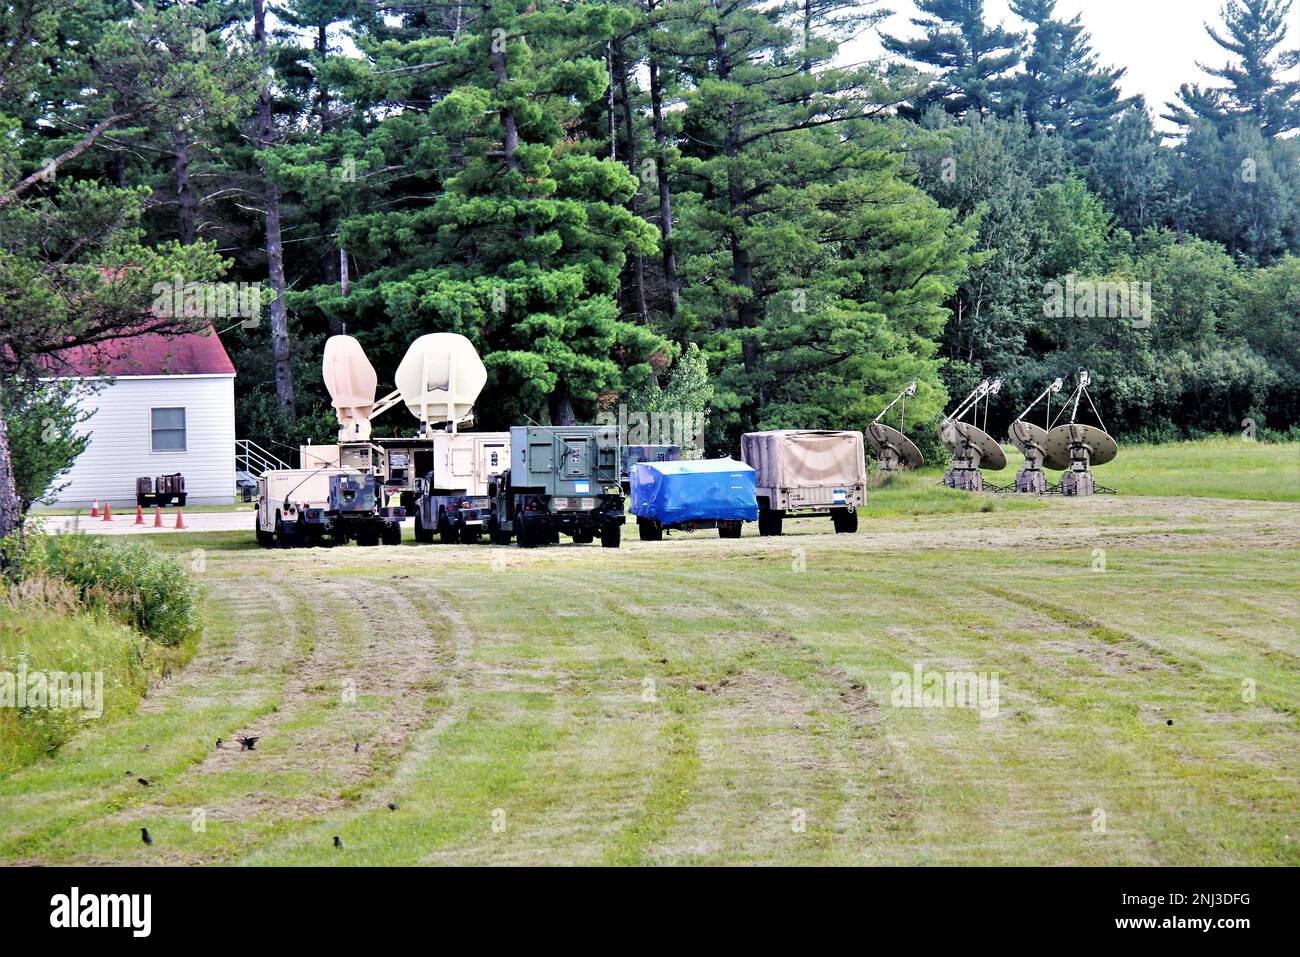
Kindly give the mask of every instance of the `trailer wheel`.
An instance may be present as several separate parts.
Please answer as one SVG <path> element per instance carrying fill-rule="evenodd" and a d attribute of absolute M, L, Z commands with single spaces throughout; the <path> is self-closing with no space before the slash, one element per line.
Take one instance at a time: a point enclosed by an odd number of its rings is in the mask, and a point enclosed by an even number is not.
<path fill-rule="evenodd" d="M 720 522 L 718 526 L 719 537 L 722 538 L 732 539 L 741 538 L 742 526 L 741 521 L 727 522 Z"/>
<path fill-rule="evenodd" d="M 402 538 L 402 529 L 399 523 L 394 522 L 384 526 L 381 539 L 383 544 L 389 546 L 396 546 L 401 544 Z"/>
<path fill-rule="evenodd" d="M 600 533 L 601 545 L 605 548 L 618 548 L 621 543 L 621 537 L 622 525 L 607 525 L 601 528 Z"/>
<path fill-rule="evenodd" d="M 637 522 L 640 541 L 661 541 L 663 537 L 663 526 L 656 520 L 638 517 Z"/>
<path fill-rule="evenodd" d="M 856 509 L 849 508 L 833 509 L 831 513 L 834 528 L 836 533 L 855 533 L 858 528 L 858 514 Z"/>
<path fill-rule="evenodd" d="M 764 506 L 760 506 L 758 522 L 760 536 L 778 536 L 782 534 L 783 511 L 770 509 Z"/>

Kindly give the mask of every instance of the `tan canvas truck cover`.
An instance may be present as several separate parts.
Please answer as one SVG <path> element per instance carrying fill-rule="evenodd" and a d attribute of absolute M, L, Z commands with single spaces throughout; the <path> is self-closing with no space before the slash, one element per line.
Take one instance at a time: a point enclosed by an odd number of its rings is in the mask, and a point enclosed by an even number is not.
<path fill-rule="evenodd" d="M 775 430 L 743 434 L 742 439 L 742 459 L 756 470 L 758 492 L 773 498 L 773 507 L 789 507 L 843 505 L 854 506 L 864 504 L 866 473 L 863 434 L 856 431 Z"/>

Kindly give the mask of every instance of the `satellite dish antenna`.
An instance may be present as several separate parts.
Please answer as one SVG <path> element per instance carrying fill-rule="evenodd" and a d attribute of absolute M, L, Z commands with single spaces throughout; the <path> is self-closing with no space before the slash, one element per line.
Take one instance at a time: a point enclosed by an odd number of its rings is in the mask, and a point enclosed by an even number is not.
<path fill-rule="evenodd" d="M 1105 430 L 1099 413 L 1089 393 L 1091 381 L 1088 371 L 1080 368 L 1078 385 L 1065 405 L 1070 407 L 1070 422 L 1057 425 L 1048 431 L 1043 446 L 1043 464 L 1050 468 L 1066 470 L 1060 482 L 1061 493 L 1068 496 L 1089 495 L 1099 491 L 1113 493 L 1114 489 L 1097 485 L 1090 467 L 1111 462 L 1118 454 L 1118 444 Z M 1082 398 L 1086 398 L 1098 425 L 1094 426 L 1078 422 L 1077 417 Z"/>
<path fill-rule="evenodd" d="M 412 414 L 420 421 L 422 433 L 432 426 L 446 424 L 453 433 L 459 425 L 471 423 L 473 406 L 486 383 L 487 375 L 486 369 L 472 343 L 464 336 L 452 333 L 437 333 L 421 336 L 412 343 L 397 370 L 395 377 L 398 392 Z"/>
<path fill-rule="evenodd" d="M 1044 419 L 1045 425 L 1050 428 L 1051 396 L 1059 393 L 1063 386 L 1063 380 L 1058 377 L 1036 398 L 1031 402 L 1009 426 L 1009 438 L 1025 457 L 1024 467 L 1017 473 L 1014 491 L 1042 494 L 1050 490 L 1042 468 L 1045 459 L 1048 429 L 1025 420 L 1028 413 L 1042 400 L 1047 399 L 1046 413 Z"/>
<path fill-rule="evenodd" d="M 877 415 L 868 428 L 866 436 L 878 453 L 878 465 L 883 472 L 893 473 L 905 468 L 919 468 L 924 462 L 923 456 L 914 443 L 902 432 L 905 410 L 905 399 L 915 395 L 918 382 L 914 380 L 903 390 Z M 894 405 L 900 403 L 899 429 L 895 429 L 881 422 L 883 418 Z"/>
<path fill-rule="evenodd" d="M 334 335 L 326 341 L 324 348 L 322 375 L 339 423 L 339 442 L 366 441 L 371 435 L 371 420 L 376 403 L 377 375 L 358 340 L 348 335 Z"/>
<path fill-rule="evenodd" d="M 980 399 L 984 400 L 983 424 L 987 426 L 988 401 L 1001 390 L 1002 379 L 985 379 L 942 420 L 939 431 L 940 437 L 952 452 L 952 462 L 944 478 L 944 485 L 966 491 L 980 491 L 983 487 L 981 468 L 986 466 L 996 471 L 1006 467 L 1005 450 L 978 424 Z M 962 421 L 968 413 L 972 416 L 970 421 Z"/>

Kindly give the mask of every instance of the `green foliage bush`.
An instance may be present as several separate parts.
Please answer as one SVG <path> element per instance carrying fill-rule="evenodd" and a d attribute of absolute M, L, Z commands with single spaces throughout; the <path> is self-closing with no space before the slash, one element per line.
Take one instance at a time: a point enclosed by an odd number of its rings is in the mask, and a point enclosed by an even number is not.
<path fill-rule="evenodd" d="M 77 590 L 79 599 L 91 609 L 102 609 L 162 645 L 173 646 L 201 632 L 201 587 L 178 562 L 140 543 L 116 543 L 83 534 L 32 537 L 20 560 L 20 574 L 26 578 L 34 575 L 61 578 Z"/>

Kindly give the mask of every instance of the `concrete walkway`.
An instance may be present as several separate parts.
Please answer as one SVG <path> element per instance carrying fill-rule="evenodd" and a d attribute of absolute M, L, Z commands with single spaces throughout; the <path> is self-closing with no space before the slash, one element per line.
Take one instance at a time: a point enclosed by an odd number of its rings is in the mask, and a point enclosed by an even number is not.
<path fill-rule="evenodd" d="M 43 530 L 49 533 L 67 532 L 77 530 L 92 534 L 116 535 L 133 534 L 156 534 L 175 533 L 176 508 L 163 508 L 162 513 L 164 528 L 154 528 L 154 513 L 151 508 L 144 511 L 144 526 L 135 525 L 135 509 L 131 508 L 120 511 L 114 510 L 112 521 L 89 517 L 89 510 L 78 516 L 36 516 Z M 207 532 L 245 530 L 252 536 L 256 513 L 250 509 L 231 511 L 184 511 L 185 531 Z"/>

